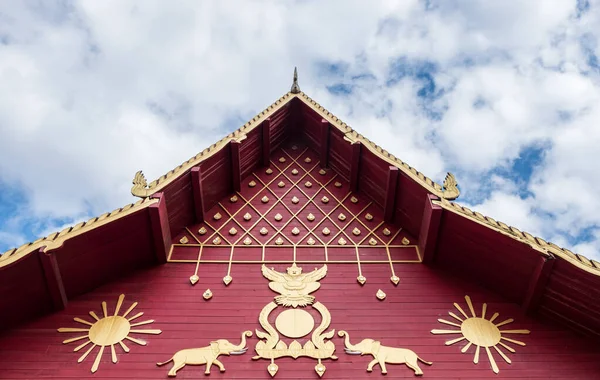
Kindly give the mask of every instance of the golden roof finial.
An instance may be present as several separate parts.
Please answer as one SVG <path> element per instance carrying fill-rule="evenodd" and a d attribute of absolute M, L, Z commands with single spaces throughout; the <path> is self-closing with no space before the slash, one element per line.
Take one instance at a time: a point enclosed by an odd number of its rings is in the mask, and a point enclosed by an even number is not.
<path fill-rule="evenodd" d="M 301 92 L 300 88 L 298 84 L 298 80 L 297 67 L 295 67 L 294 72 L 293 79 L 293 83 L 290 92 L 294 94 L 300 93 Z"/>

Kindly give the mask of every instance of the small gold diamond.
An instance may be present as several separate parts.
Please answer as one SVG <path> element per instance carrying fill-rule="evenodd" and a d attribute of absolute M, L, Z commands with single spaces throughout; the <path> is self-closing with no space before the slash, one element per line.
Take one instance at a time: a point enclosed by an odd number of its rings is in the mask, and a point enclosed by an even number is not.
<path fill-rule="evenodd" d="M 206 301 L 207 300 L 211 299 L 213 295 L 211 290 L 209 289 L 208 289 L 203 293 L 203 297 Z"/>
<path fill-rule="evenodd" d="M 284 242 L 282 238 L 280 237 L 278 237 L 275 242 L 276 245 L 282 245 Z"/>
<path fill-rule="evenodd" d="M 408 240 L 406 237 L 404 237 L 401 242 L 403 245 L 407 245 L 410 244 L 409 238 Z"/>
<path fill-rule="evenodd" d="M 281 163 L 287 162 L 286 161 L 285 157 L 280 157 L 279 160 L 280 164 Z"/>
<path fill-rule="evenodd" d="M 359 230 L 356 226 L 352 231 L 353 235 L 358 236 L 361 234 L 360 228 Z"/>
<path fill-rule="evenodd" d="M 228 231 L 231 236 L 233 236 L 237 234 L 237 230 L 233 227 Z"/>
<path fill-rule="evenodd" d="M 229 285 L 232 281 L 232 277 L 230 275 L 226 275 L 223 279 L 223 281 L 226 286 Z"/>
<path fill-rule="evenodd" d="M 358 203 L 358 199 L 354 196 L 351 197 L 351 202 L 355 204 Z"/>
<path fill-rule="evenodd" d="M 366 277 L 362 276 L 364 275 L 360 275 L 357 277 L 357 281 L 362 285 L 364 285 L 366 282 Z"/>
<path fill-rule="evenodd" d="M 294 196 L 291 201 L 292 201 L 293 204 L 297 204 L 299 203 L 299 199 L 295 196 Z"/>
<path fill-rule="evenodd" d="M 187 241 L 189 241 L 187 237 L 183 236 L 179 241 L 181 244 L 185 244 L 189 242 Z"/>
<path fill-rule="evenodd" d="M 400 280 L 398 276 L 394 275 L 390 278 L 390 279 L 393 284 L 396 285 L 398 284 Z"/>
<path fill-rule="evenodd" d="M 270 168 L 269 168 L 264 172 L 268 175 L 269 175 L 273 173 L 273 170 Z"/>
<path fill-rule="evenodd" d="M 282 188 L 285 187 L 285 183 L 282 181 L 281 180 L 278 184 L 278 187 Z"/>
<path fill-rule="evenodd" d="M 315 244 L 315 240 L 311 237 L 307 240 L 307 244 L 309 245 L 313 245 Z"/>
<path fill-rule="evenodd" d="M 339 239 L 338 242 L 339 245 L 346 245 L 347 242 L 343 237 Z"/>
<path fill-rule="evenodd" d="M 326 227 L 322 230 L 323 235 L 328 235 L 330 234 L 330 230 Z"/>
<path fill-rule="evenodd" d="M 338 218 L 341 222 L 342 221 L 346 220 L 346 216 L 342 213 L 341 212 L 338 216 Z"/>
<path fill-rule="evenodd" d="M 222 242 L 221 241 L 220 237 L 216 237 L 212 242 L 214 245 L 218 245 Z"/>
<path fill-rule="evenodd" d="M 323 169 L 319 170 L 319 172 L 320 175 L 325 175 L 326 173 L 327 172 Z"/>
<path fill-rule="evenodd" d="M 307 217 L 308 222 L 309 221 L 313 221 L 315 220 L 315 216 L 311 213 L 309 213 Z"/>
<path fill-rule="evenodd" d="M 269 199 L 266 195 L 262 197 L 261 200 L 262 203 L 268 203 L 269 201 Z"/>
<path fill-rule="evenodd" d="M 256 182 L 252 180 L 252 182 L 251 180 L 248 184 L 248 186 L 252 188 L 256 186 Z"/>
<path fill-rule="evenodd" d="M 230 200 L 231 203 L 234 203 L 238 201 L 238 197 L 234 195 L 234 196 L 231 197 Z"/>
<path fill-rule="evenodd" d="M 329 202 L 329 198 L 327 196 L 323 196 L 321 199 L 322 203 L 327 204 Z"/>
<path fill-rule="evenodd" d="M 373 220 L 373 216 L 369 213 L 368 212 L 365 216 L 365 218 L 368 222 L 369 221 Z"/>
<path fill-rule="evenodd" d="M 269 232 L 268 231 L 266 227 L 262 227 L 264 228 L 261 228 L 259 232 L 260 232 L 261 235 L 265 235 Z"/>
<path fill-rule="evenodd" d="M 223 217 L 222 216 L 221 214 L 217 212 L 213 217 L 214 220 L 219 220 Z"/>
<path fill-rule="evenodd" d="M 195 275 L 190 276 L 190 281 L 192 285 L 195 285 L 199 280 L 199 276 L 197 274 L 193 274 Z"/>
<path fill-rule="evenodd" d="M 291 172 L 292 175 L 297 175 L 299 173 L 297 169 L 294 168 Z"/>
<path fill-rule="evenodd" d="M 369 241 L 369 245 L 373 246 L 377 245 L 377 240 L 373 239 L 375 238 L 370 238 Z"/>
<path fill-rule="evenodd" d="M 342 186 L 341 182 L 335 182 L 334 185 L 335 187 L 340 188 Z"/>
<path fill-rule="evenodd" d="M 296 150 L 299 148 L 295 145 L 294 145 L 290 148 L 295 151 Z"/>
<path fill-rule="evenodd" d="M 376 297 L 380 300 L 384 300 L 386 298 L 386 294 L 380 289 L 379 289 L 376 294 Z"/>
<path fill-rule="evenodd" d="M 282 216 L 280 213 L 277 213 L 274 217 L 275 221 L 281 221 L 283 217 Z"/>
<path fill-rule="evenodd" d="M 309 188 L 312 187 L 312 183 L 310 181 L 306 181 L 308 182 L 305 182 L 305 187 Z"/>
<path fill-rule="evenodd" d="M 246 245 L 251 245 L 252 241 L 249 237 L 247 237 L 243 240 L 243 244 Z"/>
<path fill-rule="evenodd" d="M 198 231 L 198 232 L 200 235 L 204 235 L 208 232 L 207 231 L 205 227 L 201 227 Z"/>
<path fill-rule="evenodd" d="M 300 231 L 297 227 L 294 227 L 291 232 L 292 232 L 293 235 L 297 235 L 301 232 Z"/>
<path fill-rule="evenodd" d="M 391 231 L 387 228 L 384 228 L 382 232 L 383 232 L 384 236 L 389 236 L 391 235 Z"/>
<path fill-rule="evenodd" d="M 310 157 L 306 157 L 304 161 L 306 162 L 304 163 L 311 163 L 312 161 Z"/>
<path fill-rule="evenodd" d="M 251 214 L 247 212 L 247 213 L 244 214 L 243 218 L 246 222 L 247 221 L 251 220 L 252 216 Z"/>

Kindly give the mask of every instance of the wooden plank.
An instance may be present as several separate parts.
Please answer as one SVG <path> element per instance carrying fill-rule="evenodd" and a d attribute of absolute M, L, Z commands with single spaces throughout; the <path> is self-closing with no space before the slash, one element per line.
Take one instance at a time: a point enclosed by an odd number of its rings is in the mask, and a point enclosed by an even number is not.
<path fill-rule="evenodd" d="M 394 218 L 394 213 L 396 194 L 397 190 L 399 169 L 394 166 L 389 166 L 388 169 L 384 208 L 384 220 L 389 223 L 392 223 Z"/>
<path fill-rule="evenodd" d="M 205 210 L 203 197 L 202 178 L 202 174 L 201 167 L 198 166 L 191 169 L 192 181 L 192 185 L 194 197 L 194 206 L 196 218 L 196 222 L 201 222 L 205 220 Z"/>
<path fill-rule="evenodd" d="M 43 251 L 45 247 L 42 247 L 37 251 L 43 271 L 48 292 L 49 293 L 54 310 L 61 310 L 65 308 L 68 302 L 59 267 L 56 258 L 54 251 L 47 253 Z"/>
<path fill-rule="evenodd" d="M 528 289 L 523 301 L 522 306 L 526 313 L 529 314 L 533 313 L 538 307 L 543 293 L 552 272 L 555 261 L 554 256 L 544 256 L 540 254 L 539 256 L 538 263 L 533 272 L 530 278 L 530 281 Z"/>
<path fill-rule="evenodd" d="M 161 264 L 166 263 L 172 239 L 169 225 L 169 221 L 164 193 L 161 192 L 153 194 L 153 198 L 158 198 L 159 202 L 149 206 L 149 214 L 155 253 L 157 262 Z"/>
<path fill-rule="evenodd" d="M 434 262 L 434 257 L 438 240 L 438 235 L 442 213 L 443 213 L 443 209 L 439 206 L 432 203 L 433 200 L 439 200 L 437 196 L 430 194 L 428 194 L 425 200 L 425 206 L 423 214 L 420 233 L 419 235 L 418 246 L 422 256 L 423 263 L 430 264 Z"/>

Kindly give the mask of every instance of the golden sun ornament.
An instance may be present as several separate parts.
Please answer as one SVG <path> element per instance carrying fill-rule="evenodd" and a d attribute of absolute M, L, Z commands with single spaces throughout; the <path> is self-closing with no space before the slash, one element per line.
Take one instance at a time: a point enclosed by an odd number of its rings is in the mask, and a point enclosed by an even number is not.
<path fill-rule="evenodd" d="M 83 362 L 86 358 L 97 346 L 100 347 L 90 371 L 95 374 L 99 366 L 105 347 L 110 346 L 112 362 L 116 364 L 118 362 L 115 347 L 117 343 L 122 349 L 126 353 L 130 351 L 129 347 L 123 341 L 128 340 L 139 345 L 146 345 L 146 342 L 130 336 L 131 333 L 138 334 L 159 334 L 163 331 L 156 329 L 132 329 L 133 327 L 150 324 L 155 320 L 148 320 L 135 323 L 130 322 L 142 316 L 144 312 L 140 312 L 128 318 L 127 317 L 139 303 L 135 302 L 127 309 L 123 315 L 118 315 L 126 295 L 121 294 L 118 299 L 113 316 L 108 314 L 107 305 L 106 301 L 102 301 L 103 318 L 99 318 L 93 310 L 88 313 L 96 321 L 90 322 L 80 318 L 74 318 L 74 321 L 91 327 L 85 328 L 59 328 L 58 332 L 73 333 L 71 332 L 87 333 L 84 335 L 64 340 L 62 344 L 66 344 L 85 339 L 85 342 L 74 348 L 73 352 L 78 352 L 91 343 L 93 344 L 78 358 L 78 363 Z"/>
<path fill-rule="evenodd" d="M 529 330 L 522 329 L 514 330 L 500 330 L 500 327 L 508 324 L 514 321 L 512 317 L 496 324 L 493 323 L 499 315 L 499 313 L 494 313 L 489 320 L 485 318 L 487 303 L 483 304 L 481 316 L 477 317 L 473 305 L 469 296 L 465 296 L 466 302 L 473 317 L 468 316 L 458 303 L 454 303 L 455 307 L 465 319 L 449 311 L 449 315 L 461 323 L 441 319 L 437 319 L 440 323 L 461 328 L 458 330 L 430 330 L 434 334 L 461 334 L 461 337 L 447 341 L 445 345 L 451 345 L 466 339 L 469 343 L 460 350 L 463 354 L 473 345 L 475 345 L 474 364 L 479 362 L 480 347 L 484 347 L 494 373 L 499 373 L 499 369 L 490 349 L 491 346 L 502 358 L 508 365 L 512 362 L 498 346 L 499 345 L 513 354 L 516 350 L 502 341 L 525 347 L 525 343 L 511 338 L 505 337 L 504 334 L 530 334 Z"/>

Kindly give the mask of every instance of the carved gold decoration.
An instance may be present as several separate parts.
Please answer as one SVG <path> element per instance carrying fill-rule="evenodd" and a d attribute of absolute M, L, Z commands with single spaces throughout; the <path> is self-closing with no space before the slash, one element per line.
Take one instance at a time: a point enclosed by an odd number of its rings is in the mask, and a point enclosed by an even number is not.
<path fill-rule="evenodd" d="M 143 311 L 128 318 L 127 317 L 139 303 L 135 302 L 121 315 L 119 314 L 124 301 L 125 295 L 121 294 L 117 301 L 114 313 L 109 315 L 106 301 L 102 302 L 103 317 L 101 318 L 93 311 L 88 312 L 93 319 L 92 322 L 77 317 L 73 320 L 88 327 L 69 328 L 59 328 L 57 332 L 64 333 L 81 333 L 78 336 L 64 340 L 63 345 L 77 341 L 86 340 L 73 350 L 77 352 L 88 346 L 86 351 L 79 357 L 78 362 L 83 362 L 92 351 L 99 346 L 99 350 L 90 371 L 94 374 L 98 369 L 105 347 L 110 347 L 111 355 L 111 361 L 116 364 L 118 360 L 115 348 L 117 344 L 127 353 L 131 349 L 123 342 L 127 340 L 140 345 L 147 345 L 145 341 L 132 337 L 131 334 L 160 334 L 162 330 L 154 329 L 135 329 L 136 326 L 151 324 L 155 320 L 149 320 L 133 323 L 133 320 L 143 315 Z"/>
<path fill-rule="evenodd" d="M 252 337 L 252 331 L 243 331 L 240 345 L 235 345 L 224 339 L 220 339 L 210 342 L 209 346 L 198 348 L 184 349 L 177 352 L 168 360 L 161 363 L 157 363 L 157 366 L 161 366 L 173 361 L 173 366 L 168 373 L 168 377 L 175 377 L 178 371 L 186 365 L 201 365 L 206 364 L 205 374 L 209 375 L 213 364 L 219 367 L 220 372 L 225 372 L 225 367 L 218 359 L 218 355 L 238 355 L 243 354 L 247 351 L 246 344 L 246 337 Z"/>
<path fill-rule="evenodd" d="M 231 283 L 233 279 L 232 278 L 230 275 L 227 275 L 223 277 L 223 283 L 227 286 Z"/>
<path fill-rule="evenodd" d="M 389 236 L 391 235 L 391 231 L 387 228 L 384 228 L 383 231 L 382 230 L 384 236 Z"/>
<path fill-rule="evenodd" d="M 283 218 L 281 214 L 279 213 L 278 213 L 274 216 L 274 220 L 277 221 L 281 221 Z"/>
<path fill-rule="evenodd" d="M 199 276 L 197 274 L 193 274 L 195 275 L 190 276 L 190 281 L 192 285 L 195 285 L 199 280 Z"/>
<path fill-rule="evenodd" d="M 369 244 L 369 245 L 373 246 L 377 245 L 377 240 L 373 238 L 370 238 L 368 242 Z"/>
<path fill-rule="evenodd" d="M 330 234 L 331 231 L 326 227 L 324 229 L 323 227 L 322 234 L 326 236 Z"/>
<path fill-rule="evenodd" d="M 187 244 L 189 241 L 189 239 L 185 236 L 184 236 L 178 241 L 182 244 Z"/>
<path fill-rule="evenodd" d="M 359 230 L 356 226 L 352 231 L 353 235 L 358 236 L 361 234 L 360 228 Z"/>
<path fill-rule="evenodd" d="M 310 181 L 306 181 L 305 183 L 305 187 L 307 188 L 311 188 L 312 187 L 312 183 Z"/>
<path fill-rule="evenodd" d="M 297 235 L 300 233 L 300 229 L 299 231 L 298 227 L 294 227 L 291 232 L 292 232 L 292 234 L 296 236 Z"/>
<path fill-rule="evenodd" d="M 260 234 L 264 236 L 265 235 L 269 232 L 268 231 L 266 227 L 262 227 L 259 232 Z"/>
<path fill-rule="evenodd" d="M 250 221 L 252 219 L 252 215 L 251 214 L 247 212 L 247 213 L 244 214 L 243 219 L 246 221 Z"/>
<path fill-rule="evenodd" d="M 236 203 L 238 201 L 238 197 L 234 195 L 234 196 L 231 197 L 230 200 L 231 203 Z"/>
<path fill-rule="evenodd" d="M 338 244 L 341 245 L 346 245 L 347 243 L 347 241 L 342 237 L 338 240 Z"/>
<path fill-rule="evenodd" d="M 207 229 L 205 227 L 201 227 L 198 231 L 199 234 L 201 235 L 205 235 L 207 233 Z"/>
<path fill-rule="evenodd" d="M 334 186 L 337 188 L 343 187 L 342 186 L 341 182 L 337 181 L 334 183 Z"/>
<path fill-rule="evenodd" d="M 342 221 L 346 220 L 346 216 L 342 213 L 341 212 L 338 216 L 338 218 L 341 222 Z"/>
<path fill-rule="evenodd" d="M 360 285 L 364 285 L 366 282 L 366 277 L 362 276 L 364 275 L 359 275 L 357 278 L 357 283 L 358 281 Z"/>
<path fill-rule="evenodd" d="M 319 281 L 328 273 L 326 265 L 309 273 L 303 274 L 302 269 L 294 264 L 287 269 L 287 273 L 281 273 L 262 265 L 262 272 L 265 277 L 270 280 L 269 287 L 281 295 L 275 296 L 275 302 L 268 303 L 262 310 L 259 316 L 259 322 L 265 331 L 256 331 L 257 335 L 261 340 L 256 344 L 254 360 L 267 359 L 272 362 L 266 367 L 270 375 L 275 376 L 279 368 L 274 360 L 281 357 L 291 357 L 295 359 L 299 357 L 310 357 L 318 360 L 315 370 L 320 377 L 327 371 L 321 360 L 326 359 L 337 359 L 333 342 L 325 340 L 333 337 L 335 329 L 325 333 L 331 322 L 331 315 L 325 306 L 319 302 L 315 302 L 315 297 L 309 295 L 320 287 Z M 310 340 L 302 345 L 296 340 L 288 344 L 281 340 L 279 334 L 292 338 L 300 338 L 309 334 L 314 329 L 314 319 L 307 311 L 296 308 L 310 305 L 321 314 L 321 323 L 313 332 Z M 275 321 L 275 329 L 269 322 L 269 314 L 279 306 L 292 307 L 279 314 Z"/>
<path fill-rule="evenodd" d="M 320 169 L 319 172 L 320 175 L 325 175 L 326 173 L 326 171 L 324 169 Z"/>
<path fill-rule="evenodd" d="M 275 244 L 277 245 L 281 245 L 285 242 L 284 241 L 281 237 L 279 237 L 275 240 Z"/>
<path fill-rule="evenodd" d="M 284 163 L 286 162 L 286 158 L 284 157 L 280 157 L 279 160 L 280 163 Z"/>
<path fill-rule="evenodd" d="M 376 298 L 380 300 L 384 300 L 386 297 L 386 293 L 384 292 L 380 289 L 378 289 L 378 291 L 376 293 Z"/>
<path fill-rule="evenodd" d="M 313 245 L 315 244 L 315 240 L 311 237 L 307 240 L 307 244 L 309 245 Z"/>
<path fill-rule="evenodd" d="M 281 188 L 285 187 L 285 183 L 282 181 L 281 180 L 278 184 L 278 187 Z"/>
<path fill-rule="evenodd" d="M 266 195 L 262 197 L 261 200 L 262 203 L 268 203 L 269 201 L 269 199 Z"/>
<path fill-rule="evenodd" d="M 459 330 L 443 330 L 433 329 L 430 333 L 437 334 L 459 334 L 463 336 L 445 342 L 446 345 L 451 345 L 466 339 L 469 343 L 461 349 L 461 353 L 466 353 L 471 346 L 475 344 L 474 364 L 479 362 L 480 347 L 484 347 L 493 371 L 499 374 L 499 369 L 489 347 L 491 347 L 502 357 L 506 363 L 510 364 L 511 360 L 506 355 L 498 346 L 498 345 L 512 353 L 516 352 L 512 347 L 507 345 L 505 342 L 525 347 L 525 343 L 514 339 L 502 336 L 505 334 L 530 334 L 529 330 L 522 329 L 514 330 L 500 330 L 500 327 L 513 322 L 513 318 L 509 318 L 499 323 L 493 323 L 500 314 L 495 312 L 490 319 L 486 319 L 487 303 L 483 304 L 480 318 L 476 314 L 472 302 L 468 294 L 465 299 L 472 316 L 468 316 L 458 303 L 454 303 L 455 307 L 464 318 L 450 311 L 449 315 L 459 322 L 450 321 L 442 319 L 437 319 L 441 323 L 460 328 Z"/>
<path fill-rule="evenodd" d="M 294 151 L 295 151 L 299 148 L 295 145 L 294 145 L 290 148 Z"/>
<path fill-rule="evenodd" d="M 209 289 L 207 289 L 203 294 L 203 298 L 206 300 L 208 300 L 212 298 L 213 294 L 211 290 Z"/>
<path fill-rule="evenodd" d="M 354 204 L 358 203 L 358 199 L 354 196 L 352 196 L 351 199 L 350 199 L 353 204 Z"/>
<path fill-rule="evenodd" d="M 219 220 L 223 217 L 222 216 L 218 211 L 215 215 L 214 213 L 213 219 L 215 220 Z"/>
<path fill-rule="evenodd" d="M 307 220 L 309 221 L 313 221 L 315 220 L 315 216 L 311 213 L 310 212 L 307 216 Z"/>
<path fill-rule="evenodd" d="M 409 238 L 408 240 L 405 236 L 404 238 L 402 238 L 401 242 L 403 245 L 407 245 L 410 244 Z"/>
<path fill-rule="evenodd" d="M 221 238 L 217 236 L 217 237 L 214 238 L 212 242 L 214 245 L 218 245 L 222 242 Z"/>
<path fill-rule="evenodd" d="M 233 226 L 228 232 L 229 232 L 229 235 L 233 236 L 237 234 L 237 228 L 236 230 Z"/>
<path fill-rule="evenodd" d="M 424 375 L 418 364 L 418 360 L 427 365 L 432 365 L 432 362 L 428 362 L 421 358 L 413 351 L 409 349 L 383 346 L 380 341 L 376 341 L 372 339 L 364 339 L 359 343 L 352 345 L 349 340 L 349 334 L 345 331 L 341 330 L 337 333 L 341 337 L 345 337 L 345 350 L 347 354 L 356 355 L 372 355 L 374 359 L 367 365 L 367 371 L 372 372 L 374 365 L 379 364 L 383 375 L 387 373 L 386 364 L 406 364 L 409 368 L 413 370 L 415 375 Z"/>
<path fill-rule="evenodd" d="M 323 196 L 321 199 L 321 202 L 325 204 L 327 204 L 329 202 L 329 198 L 327 196 Z"/>
<path fill-rule="evenodd" d="M 246 245 L 250 245 L 252 244 L 252 240 L 248 237 L 247 237 L 243 240 L 243 244 Z"/>
<path fill-rule="evenodd" d="M 306 163 L 311 163 L 312 161 L 310 157 L 306 157 L 304 161 Z"/>
<path fill-rule="evenodd" d="M 295 196 L 294 196 L 291 201 L 292 201 L 293 204 L 297 204 L 299 203 L 299 199 Z"/>
<path fill-rule="evenodd" d="M 294 168 L 291 172 L 292 175 L 296 175 L 298 174 L 298 170 Z"/>
<path fill-rule="evenodd" d="M 270 175 L 274 172 L 273 171 L 271 168 L 267 168 L 269 169 L 266 169 L 265 173 L 268 175 Z"/>
<path fill-rule="evenodd" d="M 372 221 L 373 219 L 373 215 L 372 215 L 369 213 L 368 212 L 365 216 L 365 219 L 368 221 Z"/>
<path fill-rule="evenodd" d="M 256 186 L 256 182 L 253 180 L 249 182 L 248 185 L 248 186 L 252 188 Z"/>
<path fill-rule="evenodd" d="M 390 281 L 395 285 L 397 285 L 398 284 L 400 280 L 398 276 L 394 275 L 390 278 Z"/>

